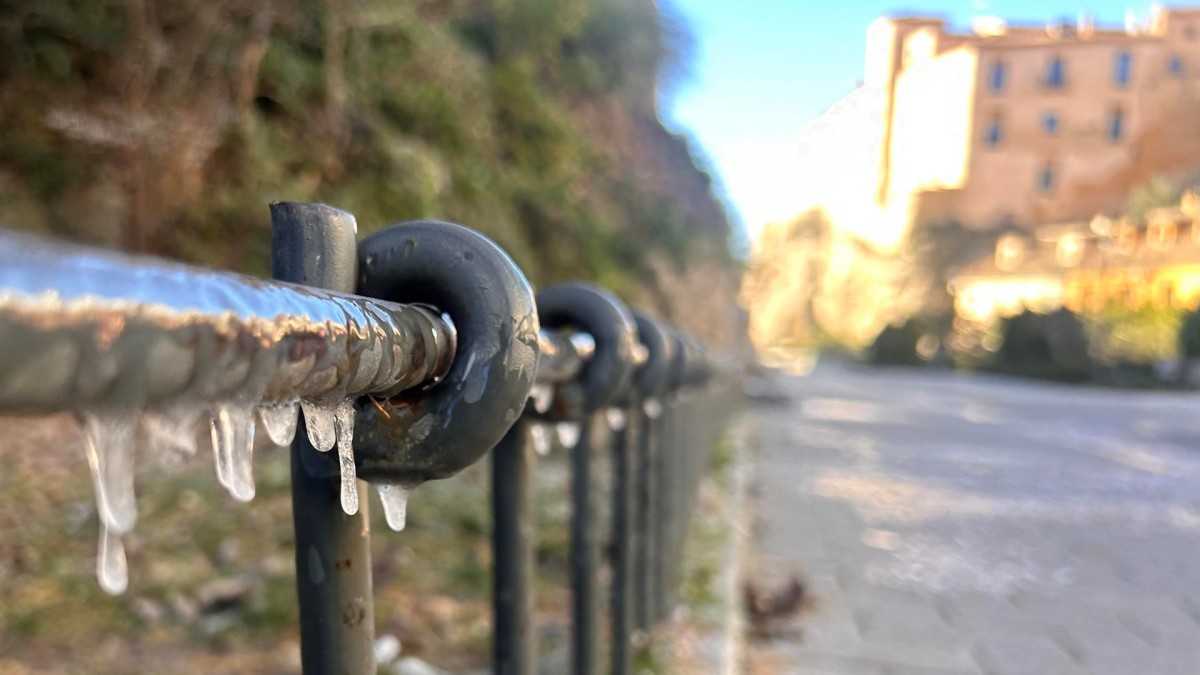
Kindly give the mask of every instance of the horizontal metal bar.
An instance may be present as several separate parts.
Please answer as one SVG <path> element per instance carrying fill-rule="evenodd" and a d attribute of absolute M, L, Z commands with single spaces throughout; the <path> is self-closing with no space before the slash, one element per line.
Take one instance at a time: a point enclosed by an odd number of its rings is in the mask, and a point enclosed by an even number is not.
<path fill-rule="evenodd" d="M 139 408 L 181 400 L 194 402 L 250 399 L 329 398 L 398 392 L 435 380 L 447 372 L 455 354 L 456 333 L 434 310 L 141 257 L 98 250 L 0 231 L 0 411 L 37 413 L 90 408 Z"/>
<path fill-rule="evenodd" d="M 595 342 L 592 336 L 586 333 L 542 329 L 539 335 L 539 356 L 535 383 L 540 384 L 560 384 L 570 381 L 576 377 L 595 352 Z"/>

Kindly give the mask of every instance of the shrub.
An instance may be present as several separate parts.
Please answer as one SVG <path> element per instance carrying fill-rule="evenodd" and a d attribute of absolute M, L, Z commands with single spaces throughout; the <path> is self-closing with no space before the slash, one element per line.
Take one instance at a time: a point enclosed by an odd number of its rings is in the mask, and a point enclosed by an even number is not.
<path fill-rule="evenodd" d="M 910 319 L 901 325 L 888 325 L 876 337 L 868 351 L 868 362 L 879 365 L 921 365 L 923 361 L 918 352 L 917 346 L 922 336 L 922 332 L 916 320 Z"/>
<path fill-rule="evenodd" d="M 1121 364 L 1151 365 L 1157 362 L 1175 360 L 1178 356 L 1179 339 L 1183 315 L 1179 310 L 1148 305 L 1134 308 L 1111 305 L 1098 312 L 1085 315 L 1085 326 L 1093 352 L 1098 361 L 1106 365 Z"/>
<path fill-rule="evenodd" d="M 1092 366 L 1088 342 L 1083 323 L 1076 314 L 1064 308 L 1049 314 L 1038 314 L 1027 310 L 1007 321 L 1002 328 L 1002 341 L 993 365 L 995 370 L 1027 376 L 1066 381 L 1079 381 L 1091 376 Z"/>
<path fill-rule="evenodd" d="M 1181 357 L 1185 359 L 1193 359 L 1200 358 L 1200 309 L 1186 315 L 1179 332 L 1179 352 Z"/>

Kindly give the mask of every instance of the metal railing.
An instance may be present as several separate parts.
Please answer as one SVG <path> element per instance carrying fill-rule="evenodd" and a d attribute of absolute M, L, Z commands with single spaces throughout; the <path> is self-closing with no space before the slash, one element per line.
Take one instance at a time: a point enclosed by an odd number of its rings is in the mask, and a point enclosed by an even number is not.
<path fill-rule="evenodd" d="M 276 443 L 290 444 L 302 661 L 306 673 L 374 673 L 374 623 L 365 482 L 377 484 L 389 526 L 403 528 L 406 493 L 421 482 L 453 475 L 492 450 L 495 673 L 534 673 L 539 659 L 533 628 L 533 551 L 537 535 L 532 512 L 535 436 L 551 423 L 576 431 L 571 450 L 571 671 L 583 675 L 599 669 L 604 599 L 599 586 L 606 557 L 612 571 L 608 606 L 611 672 L 630 673 L 631 640 L 667 614 L 676 600 L 686 527 L 701 477 L 729 403 L 727 382 L 697 342 L 646 316 L 632 313 L 615 297 L 591 285 L 565 284 L 533 293 L 519 269 L 491 241 L 459 225 L 428 221 L 398 224 L 358 242 L 353 216 L 322 204 L 272 203 L 272 281 L 0 233 L 0 412 L 74 412 L 81 420 L 102 524 L 98 576 L 106 591 L 121 592 L 127 581 L 120 537 L 136 523 L 132 446 L 136 432 L 174 451 L 194 452 L 194 425 L 208 418 L 219 480 L 237 500 L 254 496 L 251 444 L 256 419 Z M 598 481 L 594 464 L 605 443 L 611 455 L 612 481 Z M 611 482 L 610 519 L 600 518 L 600 484 Z M 611 522 L 610 555 L 602 554 L 605 522 Z"/>

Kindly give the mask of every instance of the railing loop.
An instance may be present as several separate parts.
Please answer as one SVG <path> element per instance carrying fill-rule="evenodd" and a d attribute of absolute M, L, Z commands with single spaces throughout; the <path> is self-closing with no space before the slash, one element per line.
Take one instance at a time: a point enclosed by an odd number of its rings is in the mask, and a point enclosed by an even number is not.
<path fill-rule="evenodd" d="M 538 357 L 539 327 L 532 291 L 523 274 L 506 254 L 486 237 L 459 225 L 436 221 L 414 221 L 391 226 L 360 241 L 358 294 L 400 302 L 429 304 L 448 315 L 457 328 L 458 343 L 455 360 L 444 379 L 422 391 L 359 400 L 354 440 L 358 475 L 368 481 L 413 486 L 428 480 L 448 477 L 471 465 L 496 444 L 522 412 L 534 380 Z"/>
<path fill-rule="evenodd" d="M 593 285 L 580 283 L 567 283 L 544 289 L 537 294 L 538 312 L 544 327 L 551 328 L 575 328 L 591 335 L 595 342 L 595 352 L 584 365 L 577 379 L 559 387 L 551 413 L 557 419 L 576 419 L 614 403 L 627 389 L 635 370 L 634 351 L 637 338 L 635 322 L 628 309 L 611 293 Z"/>
<path fill-rule="evenodd" d="M 636 324 L 639 341 L 646 351 L 647 358 L 635 375 L 633 395 L 642 400 L 659 397 L 665 392 L 669 367 L 674 355 L 673 349 L 674 345 L 667 337 L 665 329 L 658 321 L 643 313 L 634 310 L 633 314 Z"/>

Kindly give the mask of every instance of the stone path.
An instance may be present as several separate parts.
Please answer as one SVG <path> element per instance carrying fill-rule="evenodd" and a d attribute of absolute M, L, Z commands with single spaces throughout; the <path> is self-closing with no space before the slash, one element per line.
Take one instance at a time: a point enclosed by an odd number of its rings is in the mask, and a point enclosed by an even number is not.
<path fill-rule="evenodd" d="M 824 364 L 812 376 L 785 381 L 791 404 L 759 409 L 763 448 L 757 470 L 763 514 L 758 567 L 762 578 L 800 569 L 818 597 L 818 608 L 800 618 L 803 636 L 776 638 L 763 659 L 781 673 L 876 674 L 1200 674 L 1200 397 L 1194 394 L 1143 393 L 1047 385 L 1000 378 L 899 370 L 870 370 Z"/>

